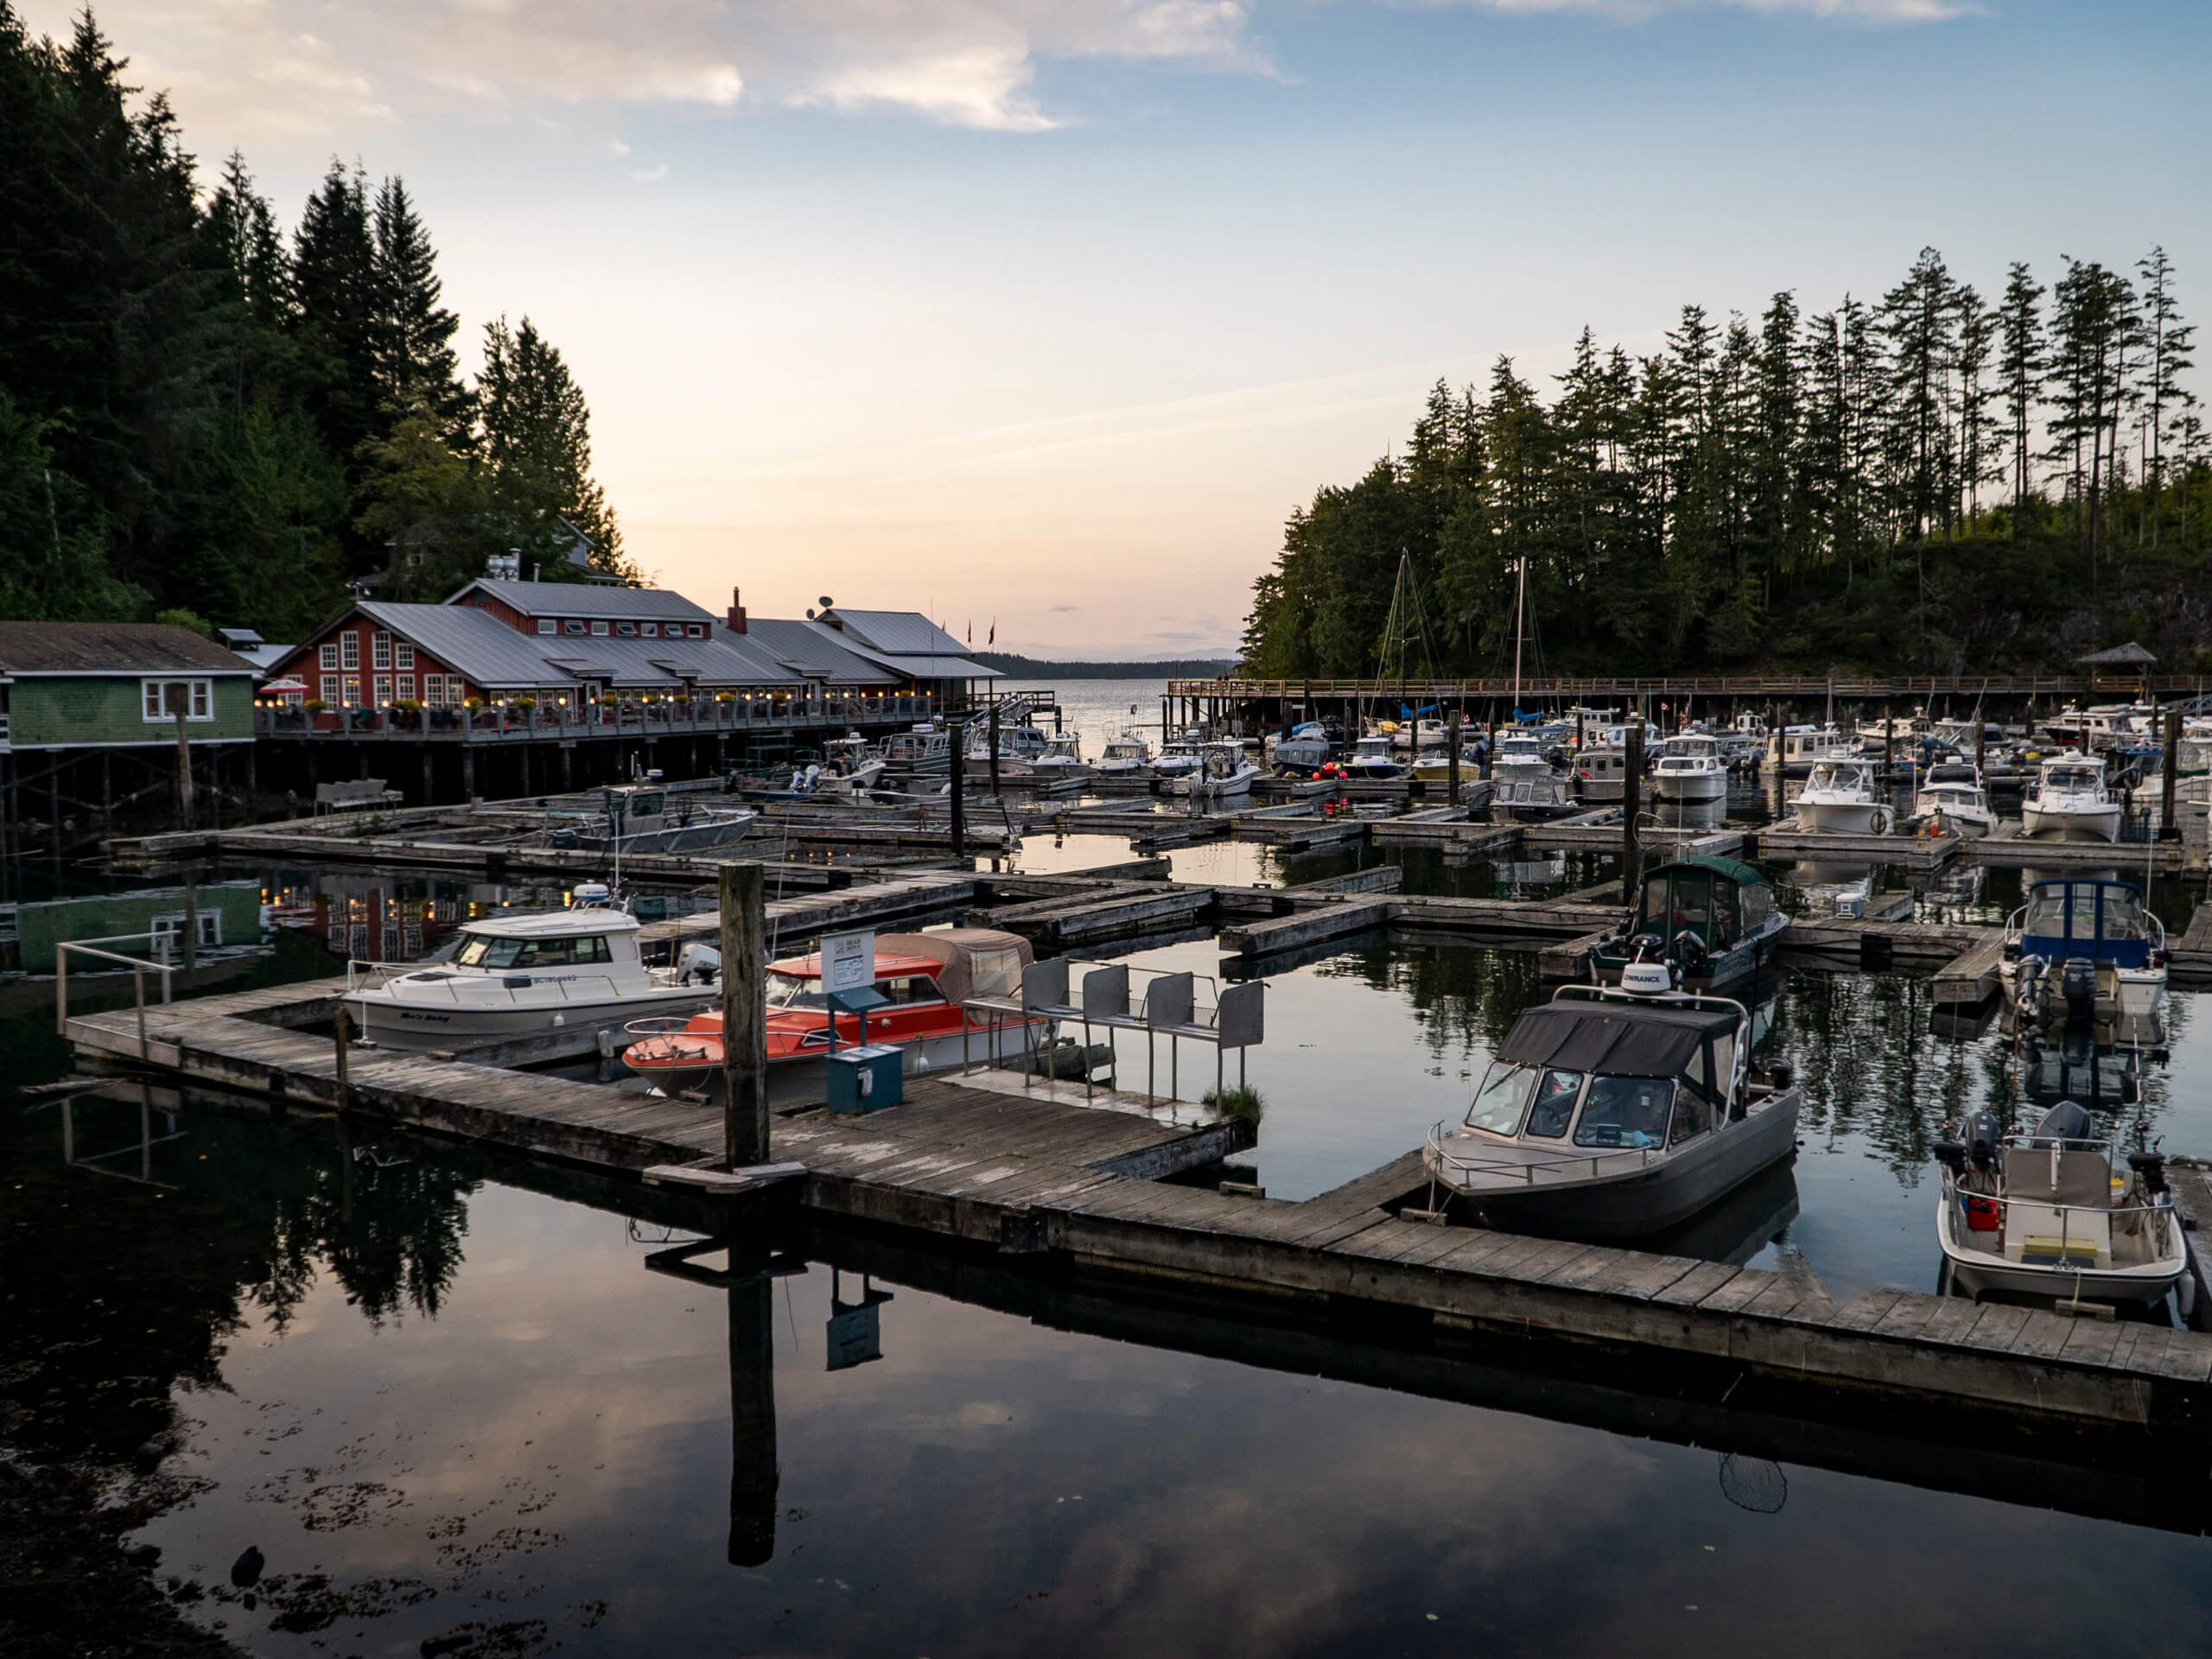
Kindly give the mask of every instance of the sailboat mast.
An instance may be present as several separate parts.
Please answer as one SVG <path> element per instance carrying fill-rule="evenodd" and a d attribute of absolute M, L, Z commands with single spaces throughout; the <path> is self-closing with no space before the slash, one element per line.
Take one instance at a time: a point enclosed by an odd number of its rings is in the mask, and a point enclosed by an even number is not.
<path fill-rule="evenodd" d="M 1522 556 L 1517 562 L 1518 582 L 1516 595 L 1516 648 L 1514 677 L 1512 718 L 1518 720 L 1521 691 L 1522 663 L 1522 648 L 1524 638 L 1526 556 Z"/>

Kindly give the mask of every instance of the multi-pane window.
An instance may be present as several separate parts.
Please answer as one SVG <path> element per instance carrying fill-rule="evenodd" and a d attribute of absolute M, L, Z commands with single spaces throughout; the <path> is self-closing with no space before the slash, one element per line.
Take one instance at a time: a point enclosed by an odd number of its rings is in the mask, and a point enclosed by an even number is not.
<path fill-rule="evenodd" d="M 340 697 L 340 681 L 336 674 L 327 674 L 321 677 L 320 700 L 327 705 L 335 705 Z"/>
<path fill-rule="evenodd" d="M 551 635 L 559 632 L 559 623 L 554 619 L 540 618 L 537 622 L 537 632 L 542 635 Z"/>
<path fill-rule="evenodd" d="M 394 643 L 394 667 L 403 671 L 413 671 L 416 667 L 414 645 L 411 642 L 400 640 Z"/>
<path fill-rule="evenodd" d="M 385 707 L 391 705 L 394 696 L 394 686 L 393 677 L 389 674 L 378 674 L 374 677 L 374 695 L 376 707 Z"/>
<path fill-rule="evenodd" d="M 344 702 L 347 707 L 359 707 L 361 702 L 361 679 L 357 674 L 344 677 Z"/>
<path fill-rule="evenodd" d="M 415 699 L 415 677 L 410 673 L 402 673 L 396 677 L 395 687 L 395 698 L 399 701 L 407 701 Z"/>
<path fill-rule="evenodd" d="M 389 671 L 392 666 L 392 636 L 387 632 L 378 631 L 372 637 L 372 668 Z"/>
<path fill-rule="evenodd" d="M 181 712 L 190 721 L 203 721 L 213 718 L 211 680 L 142 680 L 143 719 L 149 721 L 172 719 Z"/>
<path fill-rule="evenodd" d="M 607 637 L 610 632 L 608 621 L 599 620 L 591 622 L 591 632 L 595 637 Z"/>
<path fill-rule="evenodd" d="M 320 645 L 320 668 L 327 671 L 334 671 L 340 667 L 338 643 L 334 641 Z"/>
<path fill-rule="evenodd" d="M 356 632 L 349 630 L 340 636 L 340 667 L 358 670 L 359 666 L 359 638 Z"/>

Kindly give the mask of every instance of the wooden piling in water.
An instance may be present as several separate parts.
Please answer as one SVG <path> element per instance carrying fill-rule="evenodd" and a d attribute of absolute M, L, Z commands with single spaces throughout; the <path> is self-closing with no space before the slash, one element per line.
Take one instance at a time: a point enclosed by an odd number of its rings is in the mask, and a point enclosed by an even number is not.
<path fill-rule="evenodd" d="M 734 1170 L 766 1162 L 769 1137 L 764 989 L 766 937 L 762 868 L 758 863 L 732 863 L 722 866 L 720 886 L 724 1098 L 724 1155 L 728 1167 Z"/>

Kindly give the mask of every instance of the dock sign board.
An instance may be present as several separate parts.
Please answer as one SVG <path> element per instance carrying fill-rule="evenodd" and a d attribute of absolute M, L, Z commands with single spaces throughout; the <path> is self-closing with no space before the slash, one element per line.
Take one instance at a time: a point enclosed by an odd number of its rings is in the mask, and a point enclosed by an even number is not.
<path fill-rule="evenodd" d="M 872 929 L 825 936 L 821 942 L 821 988 L 826 995 L 873 988 L 875 977 L 875 930 Z"/>

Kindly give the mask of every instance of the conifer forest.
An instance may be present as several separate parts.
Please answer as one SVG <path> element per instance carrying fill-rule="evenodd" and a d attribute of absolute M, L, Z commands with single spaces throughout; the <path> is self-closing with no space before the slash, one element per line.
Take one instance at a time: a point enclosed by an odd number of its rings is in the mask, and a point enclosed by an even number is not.
<path fill-rule="evenodd" d="M 567 556 L 581 531 L 597 569 L 632 576 L 613 510 L 591 475 L 588 408 L 559 352 L 526 318 L 482 322 L 480 372 L 465 380 L 455 346 L 461 321 L 442 304 L 433 243 L 404 181 L 335 162 L 288 229 L 238 153 L 209 170 L 194 156 L 163 95 L 143 95 L 88 10 L 66 41 L 32 38 L 10 0 L 0 0 L 0 616 L 38 620 L 173 620 L 257 627 L 272 639 L 294 639 L 366 578 L 385 599 L 437 598 L 481 569 L 487 553 L 518 551 L 548 580 L 575 574 Z"/>
<path fill-rule="evenodd" d="M 2190 379 L 2193 331 L 2178 309 L 2174 269 L 2158 248 L 2126 264 L 2063 257 L 2054 273 L 2015 262 L 1986 293 L 1929 249 L 1878 299 L 1849 295 L 1817 313 L 1783 291 L 1755 319 L 1687 305 L 1658 353 L 1636 357 L 1585 329 L 1548 392 L 1501 357 L 1484 386 L 1435 385 L 1406 443 L 1354 482 L 1325 486 L 1290 518 L 1274 566 L 1258 579 L 1244 639 L 1245 671 L 1268 677 L 1509 672 L 1519 632 L 1530 672 L 2022 672 L 2066 669 L 2081 652 L 2133 637 L 2155 651 L 2164 672 L 2212 671 L 2212 449 Z M 1382 638 L 1402 556 L 1418 601 L 1403 638 Z M 1525 559 L 1527 626 L 1516 630 L 1516 600 Z"/>

